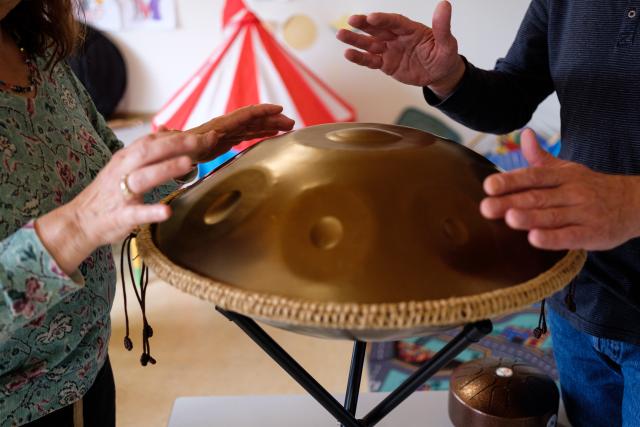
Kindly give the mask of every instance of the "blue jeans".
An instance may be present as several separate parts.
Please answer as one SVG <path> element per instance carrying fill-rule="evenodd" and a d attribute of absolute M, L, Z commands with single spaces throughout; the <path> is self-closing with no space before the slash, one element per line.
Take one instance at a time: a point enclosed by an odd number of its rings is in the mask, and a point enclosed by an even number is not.
<path fill-rule="evenodd" d="M 558 367 L 563 401 L 570 421 L 573 427 L 640 427 L 640 346 L 630 344 L 623 342 L 595 337 L 576 330 L 565 318 L 548 309 L 548 319 L 553 341 L 553 351 Z"/>

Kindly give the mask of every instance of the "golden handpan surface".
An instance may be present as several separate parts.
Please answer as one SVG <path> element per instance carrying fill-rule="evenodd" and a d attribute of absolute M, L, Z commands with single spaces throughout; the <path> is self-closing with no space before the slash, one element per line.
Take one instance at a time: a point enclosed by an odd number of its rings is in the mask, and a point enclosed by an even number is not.
<path fill-rule="evenodd" d="M 158 275 L 174 285 L 224 308 L 285 328 L 320 336 L 367 339 L 399 338 L 511 312 L 542 299 L 563 287 L 583 266 L 585 253 L 539 251 L 528 244 L 526 233 L 511 230 L 501 221 L 488 221 L 479 214 L 483 178 L 498 171 L 493 164 L 475 152 L 453 142 L 412 128 L 375 124 L 334 124 L 311 127 L 265 141 L 187 190 L 173 195 L 168 202 L 175 213 L 167 222 L 142 229 L 138 239 L 144 259 Z"/>

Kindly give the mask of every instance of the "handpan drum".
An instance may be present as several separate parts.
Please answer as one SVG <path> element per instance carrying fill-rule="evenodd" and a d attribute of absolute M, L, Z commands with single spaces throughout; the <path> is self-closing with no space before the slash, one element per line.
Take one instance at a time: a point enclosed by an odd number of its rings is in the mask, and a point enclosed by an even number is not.
<path fill-rule="evenodd" d="M 529 245 L 526 233 L 513 231 L 500 220 L 485 220 L 479 212 L 484 177 L 499 171 L 487 159 L 458 144 L 415 129 L 381 124 L 334 124 L 311 127 L 266 140 L 190 188 L 170 196 L 167 202 L 175 212 L 169 221 L 141 229 L 138 238 L 141 252 L 148 265 L 162 278 L 177 287 L 224 308 L 279 327 L 316 336 L 366 340 L 384 340 L 414 336 L 518 310 L 561 289 L 581 269 L 586 255 L 582 251 L 560 252 L 540 251 Z"/>

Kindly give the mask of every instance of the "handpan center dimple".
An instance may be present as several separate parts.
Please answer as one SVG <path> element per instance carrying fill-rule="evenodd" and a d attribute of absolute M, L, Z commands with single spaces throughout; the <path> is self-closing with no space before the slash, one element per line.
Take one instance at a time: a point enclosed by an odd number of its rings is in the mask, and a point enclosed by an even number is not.
<path fill-rule="evenodd" d="M 385 145 L 394 143 L 403 139 L 403 136 L 397 133 L 390 131 L 376 128 L 360 127 L 356 127 L 354 128 L 344 129 L 331 132 L 325 136 L 330 140 L 336 142 L 363 145 Z"/>
<path fill-rule="evenodd" d="M 313 245 L 323 250 L 330 250 L 334 248 L 339 244 L 343 237 L 344 232 L 342 224 L 337 218 L 328 216 L 319 220 L 312 228 L 310 234 L 310 238 Z"/>

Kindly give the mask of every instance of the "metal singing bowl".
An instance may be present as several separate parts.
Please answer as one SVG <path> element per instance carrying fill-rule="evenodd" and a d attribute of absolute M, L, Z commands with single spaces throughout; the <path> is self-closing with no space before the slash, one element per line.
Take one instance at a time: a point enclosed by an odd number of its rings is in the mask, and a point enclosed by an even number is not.
<path fill-rule="evenodd" d="M 457 367 L 452 374 L 449 395 L 449 416 L 455 427 L 545 427 L 556 426 L 560 398 L 557 386 L 553 380 L 537 368 L 515 361 L 504 359 L 486 358 L 465 363 Z"/>
<path fill-rule="evenodd" d="M 284 328 L 323 337 L 385 339 L 415 335 L 514 310 L 541 299 L 563 287 L 580 268 L 585 254 L 536 250 L 528 243 L 526 233 L 510 230 L 502 220 L 488 221 L 479 213 L 483 179 L 498 171 L 490 161 L 461 145 L 415 129 L 381 124 L 333 124 L 311 127 L 266 140 L 189 189 L 174 196 L 169 202 L 174 214 L 167 222 L 143 229 L 140 236 L 143 256 L 158 274 L 174 285 L 223 307 Z M 502 301 L 511 286 L 526 284 L 518 297 Z"/>

